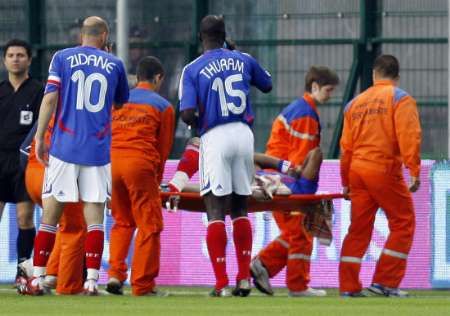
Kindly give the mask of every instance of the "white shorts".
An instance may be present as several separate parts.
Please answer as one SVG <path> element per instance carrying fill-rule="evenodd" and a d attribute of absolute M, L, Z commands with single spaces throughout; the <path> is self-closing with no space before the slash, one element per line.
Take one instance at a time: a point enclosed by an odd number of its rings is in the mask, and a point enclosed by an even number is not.
<path fill-rule="evenodd" d="M 69 163 L 52 156 L 49 156 L 49 165 L 45 170 L 42 194 L 43 199 L 53 196 L 58 202 L 78 202 L 79 199 L 85 202 L 92 202 L 103 203 L 111 196 L 111 169 L 110 164 L 99 166 L 86 166 Z"/>
<path fill-rule="evenodd" d="M 254 139 L 253 134 L 248 125 L 240 122 L 235 122 L 214 127 L 201 136 L 199 169 L 200 171 L 200 194 L 203 195 L 211 191 L 216 196 L 222 196 L 231 194 L 233 192 L 240 195 L 251 195 L 251 185 L 254 174 L 254 165 L 253 161 L 254 149 Z"/>

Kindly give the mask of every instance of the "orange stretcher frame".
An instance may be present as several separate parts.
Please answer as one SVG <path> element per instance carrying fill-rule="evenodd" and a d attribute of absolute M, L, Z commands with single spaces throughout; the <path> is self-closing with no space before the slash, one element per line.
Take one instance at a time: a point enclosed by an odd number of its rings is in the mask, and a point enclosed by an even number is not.
<path fill-rule="evenodd" d="M 275 195 L 272 200 L 262 201 L 250 197 L 248 201 L 248 212 L 255 212 L 268 210 L 287 211 L 295 210 L 303 206 L 311 205 L 324 200 L 330 200 L 343 198 L 343 194 L 337 193 L 331 194 L 308 194 L 286 195 Z M 202 199 L 199 193 L 187 192 L 182 192 L 178 193 L 172 192 L 161 192 L 160 194 L 162 201 L 162 207 L 165 208 L 166 203 L 169 199 L 178 198 L 178 209 L 183 210 L 197 212 L 205 212 L 205 207 Z"/>

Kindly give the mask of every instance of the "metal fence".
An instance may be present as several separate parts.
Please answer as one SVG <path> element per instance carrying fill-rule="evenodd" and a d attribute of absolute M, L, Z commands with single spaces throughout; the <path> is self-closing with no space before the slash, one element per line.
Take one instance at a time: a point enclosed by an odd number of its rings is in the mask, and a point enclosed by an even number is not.
<path fill-rule="evenodd" d="M 342 82 L 329 104 L 319 107 L 323 129 L 322 147 L 328 157 L 338 156 L 338 144 L 342 105 L 354 95 L 371 84 L 371 63 L 378 53 L 391 53 L 399 57 L 401 65 L 401 86 L 418 100 L 424 137 L 422 151 L 424 158 L 447 158 L 448 121 L 447 88 L 448 47 L 447 43 L 448 17 L 447 0 L 228 0 L 168 0 L 162 1 L 140 0 L 129 0 L 130 58 L 129 72 L 133 73 L 140 57 L 150 54 L 158 56 L 166 67 L 167 77 L 162 93 L 176 105 L 178 83 L 182 67 L 201 53 L 197 36 L 199 20 L 207 13 L 222 14 L 225 18 L 228 35 L 237 42 L 238 48 L 255 56 L 273 75 L 274 85 L 273 92 L 267 95 L 256 92 L 252 95 L 256 118 L 254 129 L 257 150 L 264 150 L 272 122 L 281 109 L 302 94 L 305 72 L 312 65 L 326 65 L 336 70 Z M 35 60 L 32 71 L 34 76 L 45 79 L 49 61 L 54 50 L 76 44 L 80 20 L 89 15 L 103 16 L 111 25 L 113 40 L 116 33 L 116 0 L 95 1 L 91 0 L 66 1 L 54 0 L 0 0 L 0 45 L 14 37 L 27 38 L 33 43 L 35 50 Z M 173 157 L 177 157 L 184 145 L 183 140 L 191 134 L 182 123 L 178 124 Z M 4 77 L 6 72 L 1 68 L 0 73 Z"/>

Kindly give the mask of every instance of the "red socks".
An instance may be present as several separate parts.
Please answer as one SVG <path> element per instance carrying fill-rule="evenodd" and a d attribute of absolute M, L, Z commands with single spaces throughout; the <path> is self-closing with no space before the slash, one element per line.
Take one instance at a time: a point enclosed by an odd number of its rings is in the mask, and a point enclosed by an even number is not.
<path fill-rule="evenodd" d="M 238 270 L 237 281 L 250 278 L 250 265 L 252 250 L 252 230 L 250 222 L 248 217 L 240 217 L 233 220 L 233 238 L 234 242 L 238 266 Z"/>
<path fill-rule="evenodd" d="M 94 269 L 98 270 L 100 269 L 103 251 L 104 241 L 104 233 L 102 224 L 94 224 L 88 226 L 88 231 L 85 242 L 86 262 L 86 269 Z"/>
<path fill-rule="evenodd" d="M 192 144 L 188 144 L 190 145 L 187 145 L 185 150 L 179 162 L 177 169 L 177 171 L 181 171 L 186 173 L 190 179 L 198 170 L 199 168 L 199 148 Z"/>
<path fill-rule="evenodd" d="M 212 265 L 216 279 L 215 289 L 220 290 L 228 285 L 228 277 L 226 271 L 226 266 L 225 255 L 226 250 L 227 238 L 225 227 L 225 223 L 222 221 L 213 221 L 208 224 L 207 231 L 206 241 L 209 254 Z"/>
<path fill-rule="evenodd" d="M 55 226 L 45 224 L 41 223 L 39 229 L 38 233 L 35 239 L 34 251 L 33 260 L 33 265 L 37 267 L 46 267 L 48 259 L 53 248 L 55 242 L 55 238 L 57 227 Z"/>
<path fill-rule="evenodd" d="M 181 192 L 188 182 L 191 177 L 198 171 L 199 167 L 199 147 L 193 144 L 188 144 L 181 158 L 177 167 L 177 170 L 173 177 L 169 182 L 169 187 L 171 192 Z"/>

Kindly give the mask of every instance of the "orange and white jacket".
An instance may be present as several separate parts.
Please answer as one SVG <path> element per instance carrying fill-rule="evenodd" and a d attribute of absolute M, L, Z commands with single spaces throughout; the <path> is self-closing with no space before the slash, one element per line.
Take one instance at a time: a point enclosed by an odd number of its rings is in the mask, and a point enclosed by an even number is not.
<path fill-rule="evenodd" d="M 319 115 L 316 104 L 310 95 L 305 93 L 302 98 L 297 99 L 286 107 L 282 111 L 275 120 L 272 126 L 271 134 L 267 144 L 266 154 L 282 159 L 290 161 L 296 165 L 302 164 L 309 151 L 319 146 L 321 129 Z"/>
<path fill-rule="evenodd" d="M 114 109 L 112 117 L 112 139 L 111 154 L 121 157 L 131 157 L 144 158 L 156 165 L 158 169 L 158 179 L 161 180 L 165 163 L 170 153 L 172 147 L 174 132 L 175 116 L 173 106 L 164 98 L 152 90 L 154 86 L 147 82 L 139 82 L 136 88 L 130 91 L 129 101 L 120 109 Z"/>
<path fill-rule="evenodd" d="M 348 186 L 349 180 L 349 172 L 350 168 L 376 170 L 389 174 L 401 174 L 402 163 L 408 168 L 411 176 L 419 176 L 420 170 L 420 158 L 421 130 L 416 102 L 411 96 L 401 89 L 395 86 L 391 80 L 379 80 L 371 87 L 348 103 L 345 109 L 343 131 L 340 143 L 341 147 L 341 177 L 343 186 Z"/>

